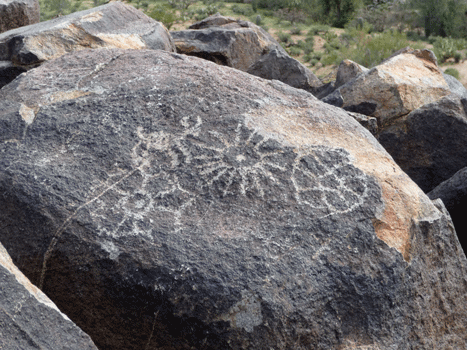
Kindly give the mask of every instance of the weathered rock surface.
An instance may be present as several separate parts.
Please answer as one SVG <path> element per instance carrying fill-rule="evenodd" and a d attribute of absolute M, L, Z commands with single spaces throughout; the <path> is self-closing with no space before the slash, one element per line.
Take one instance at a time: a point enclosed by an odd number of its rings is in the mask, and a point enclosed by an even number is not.
<path fill-rule="evenodd" d="M 454 77 L 450 75 L 443 73 L 443 77 L 444 77 L 449 87 L 451 92 L 456 94 L 461 97 L 467 99 L 467 90 L 459 80 L 458 80 Z"/>
<path fill-rule="evenodd" d="M 274 48 L 250 66 L 247 71 L 250 74 L 263 78 L 272 80 L 273 79 L 281 81 L 293 87 L 306 90 L 310 92 L 314 92 L 316 88 L 320 87 L 322 83 L 311 71 L 296 60 L 292 58 L 285 52 Z"/>
<path fill-rule="evenodd" d="M 13 80 L 19 75 L 22 73 L 27 71 L 27 69 L 23 68 L 24 67 L 14 65 L 12 62 L 8 61 L 0 61 L 0 88 L 7 84 Z"/>
<path fill-rule="evenodd" d="M 176 51 L 170 36 L 165 26 L 132 7 L 119 2 L 113 2 L 108 4 L 88 10 L 74 13 L 48 21 L 39 23 L 31 26 L 19 28 L 0 34 L 0 62 L 5 61 L 2 65 L 12 63 L 16 66 L 25 69 L 36 66 L 45 61 L 56 58 L 68 52 L 92 48 L 156 49 Z M 8 75 L 0 67 L 0 77 Z"/>
<path fill-rule="evenodd" d="M 443 181 L 447 180 L 459 170 L 467 165 L 467 119 L 466 111 L 467 105 L 467 100 L 461 98 L 454 93 L 433 103 L 428 104 L 415 110 L 407 116 L 399 119 L 392 125 L 381 131 L 378 137 L 379 141 L 392 156 L 399 165 L 425 192 L 429 192 Z"/>
<path fill-rule="evenodd" d="M 346 59 L 340 63 L 336 73 L 336 80 L 322 85 L 319 87 L 314 89 L 313 93 L 316 98 L 322 99 L 329 95 L 333 92 L 338 88 L 344 85 L 354 79 L 359 75 L 368 71 L 368 69 L 350 60 Z M 340 93 L 337 95 L 339 96 L 338 101 L 328 100 L 325 102 L 338 106 L 342 104 L 342 99 Z"/>
<path fill-rule="evenodd" d="M 460 232 L 465 233 L 467 228 L 466 216 L 465 216 L 467 205 L 467 168 L 463 168 L 456 173 L 450 178 L 448 180 L 444 181 L 427 194 L 432 199 L 440 198 L 442 200 L 450 214 L 456 228 Z"/>
<path fill-rule="evenodd" d="M 352 111 L 375 117 L 380 125 L 384 126 L 396 118 L 403 116 L 424 105 L 438 100 L 442 97 L 450 94 L 450 88 L 436 62 L 431 51 L 427 50 L 414 50 L 398 54 L 385 61 L 379 65 L 362 74 L 339 88 L 331 94 L 322 99 L 325 102 Z"/>
<path fill-rule="evenodd" d="M 13 263 L 5 248 L 0 243 L 0 349 L 7 349 L 12 350 L 16 349 L 27 350 L 32 349 L 55 350 L 63 349 L 64 350 L 73 349 L 86 350 L 97 349 L 90 338 L 61 312 L 52 301 L 26 278 Z"/>
<path fill-rule="evenodd" d="M 298 61 L 289 56 L 276 40 L 260 27 L 250 22 L 242 21 L 216 14 L 189 27 L 189 30 L 177 31 L 172 31 L 171 34 L 178 52 L 183 54 L 200 57 L 220 64 L 235 68 L 266 79 L 276 79 L 294 87 L 311 91 L 322 85 L 321 81 L 307 68 Z"/>
<path fill-rule="evenodd" d="M 40 11 L 39 4 L 38 0 L 0 0 L 0 33 L 2 33 L 12 29 L 37 23 L 40 21 Z"/>
<path fill-rule="evenodd" d="M 371 117 L 361 114 L 347 111 L 348 116 L 349 115 L 357 121 L 374 135 L 378 135 L 378 128 L 377 119 L 373 117 Z"/>
<path fill-rule="evenodd" d="M 369 71 L 369 69 L 357 63 L 347 59 L 344 59 L 339 65 L 336 76 L 335 87 L 336 89 L 344 85 L 352 80 L 361 74 Z"/>
<path fill-rule="evenodd" d="M 464 349 L 467 345 L 467 262 L 441 201 L 432 202 L 393 161 L 371 134 L 343 111 L 318 101 L 309 93 L 196 58 L 155 50 L 88 50 L 67 55 L 24 74 L 0 90 L 0 222 L 0 238 L 27 276 L 41 287 L 67 315 L 86 331 L 100 349 L 348 349 L 357 348 L 400 349 Z"/>

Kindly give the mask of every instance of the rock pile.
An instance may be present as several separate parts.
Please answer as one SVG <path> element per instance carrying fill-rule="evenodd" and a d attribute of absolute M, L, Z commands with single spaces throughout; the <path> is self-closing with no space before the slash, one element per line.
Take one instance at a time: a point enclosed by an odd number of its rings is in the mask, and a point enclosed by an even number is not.
<path fill-rule="evenodd" d="M 431 348 L 465 348 L 467 341 L 467 310 L 465 303 L 467 262 L 442 201 L 431 202 L 366 130 L 340 109 L 324 104 L 308 93 L 275 81 L 268 81 L 200 59 L 157 50 L 112 50 L 83 50 L 60 57 L 26 73 L 0 90 L 2 128 L 0 132 L 0 239 L 24 272 L 102 349 L 270 349 Z"/>
<path fill-rule="evenodd" d="M 275 39 L 260 27 L 250 22 L 238 20 L 217 14 L 190 26 L 188 30 L 176 31 L 171 32 L 177 52 L 210 60 L 218 64 L 229 66 L 266 79 L 273 79 L 281 81 L 291 86 L 313 92 L 322 85 L 321 81 L 307 68 L 298 61 L 290 57 L 287 53 Z"/>
<path fill-rule="evenodd" d="M 175 51 L 172 40 L 166 28 L 161 24 L 132 7 L 119 2 L 113 2 L 108 4 L 88 10 L 74 13 L 30 26 L 19 28 L 0 34 L 0 78 L 0 88 L 11 81 L 19 74 L 44 62 L 58 57 L 68 52 L 91 48 L 157 49 Z"/>
<path fill-rule="evenodd" d="M 118 349 L 320 349 L 463 349 L 467 347 L 467 261 L 441 196 L 450 207 L 449 190 L 433 190 L 429 199 L 396 162 L 427 191 L 464 166 L 463 142 L 466 102 L 462 88 L 442 75 L 429 51 L 404 50 L 370 71 L 347 60 L 341 66 L 337 82 L 324 86 L 286 54 L 259 26 L 219 16 L 210 17 L 182 34 L 173 34 L 179 50 L 208 60 L 175 53 L 171 37 L 162 25 L 119 2 L 0 35 L 0 66 L 13 77 L 13 70 L 26 71 L 0 89 L 0 239 L 13 261 L 0 246 L 0 294 L 0 321 L 16 327 L 0 327 L 0 347 L 23 348 L 30 343 L 42 348 Z M 17 271 L 12 262 L 68 316 L 64 315 Z M 306 90 L 326 95 L 325 100 L 344 108 L 324 104 Z M 356 120 L 372 131 L 392 155 Z M 461 172 L 451 182 L 455 188 L 462 177 Z M 43 313 L 42 325 L 33 312 Z M 445 160 L 453 149 L 452 160 Z"/>
<path fill-rule="evenodd" d="M 354 63 L 345 60 L 339 67 L 340 76 L 346 76 L 345 71 L 352 73 L 342 82 L 338 83 L 338 79 L 329 85 L 338 88 L 321 99 L 323 101 L 343 108 L 349 111 L 357 111 L 367 116 L 378 120 L 378 126 L 373 128 L 373 133 L 402 169 L 426 192 L 431 191 L 442 182 L 446 181 L 458 171 L 467 166 L 467 154 L 464 146 L 467 141 L 467 90 L 453 77 L 442 73 L 438 67 L 436 58 L 430 50 L 416 50 L 405 48 L 396 53 L 381 64 L 369 70 L 359 67 Z M 453 214 L 457 227 L 463 227 L 461 215 Z M 450 204 L 447 208 L 454 214 L 454 207 Z M 436 191 L 430 194 L 431 198 L 440 191 Z M 458 192 L 448 191 L 450 196 Z"/>
<path fill-rule="evenodd" d="M 406 115 L 417 108 L 429 103 L 434 102 L 450 93 L 450 89 L 435 61 L 427 55 L 423 56 L 424 51 L 415 50 L 411 52 L 404 52 L 397 55 L 351 80 L 322 100 L 352 112 L 357 112 L 377 118 L 379 125 L 384 127 L 397 118 Z"/>

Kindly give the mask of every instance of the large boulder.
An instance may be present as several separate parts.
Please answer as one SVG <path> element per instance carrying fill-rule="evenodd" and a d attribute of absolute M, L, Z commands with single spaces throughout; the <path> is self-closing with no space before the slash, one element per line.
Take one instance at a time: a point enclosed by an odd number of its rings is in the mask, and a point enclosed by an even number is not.
<path fill-rule="evenodd" d="M 31 349 L 56 350 L 97 350 L 91 339 L 66 316 L 57 307 L 50 299 L 27 279 L 13 263 L 8 253 L 0 242 L 0 349 L 16 349 L 27 350 Z"/>
<path fill-rule="evenodd" d="M 250 22 L 238 20 L 217 14 L 190 26 L 188 30 L 176 31 L 171 32 L 177 51 L 183 54 L 200 57 L 220 64 L 235 68 L 266 79 L 275 79 L 297 88 L 312 91 L 322 85 L 321 81 L 307 68 L 298 61 L 290 57 L 287 53 L 275 39 L 260 27 Z"/>
<path fill-rule="evenodd" d="M 465 88 L 461 82 L 454 77 L 448 74 L 443 73 L 443 77 L 444 77 L 449 87 L 451 92 L 456 94 L 461 97 L 467 99 L 467 89 Z"/>
<path fill-rule="evenodd" d="M 88 333 L 100 349 L 417 349 L 462 349 L 467 347 L 467 261 L 441 201 L 432 202 L 394 162 L 372 135 L 342 110 L 320 102 L 310 94 L 276 81 L 266 80 L 200 59 L 157 50 L 113 50 L 76 51 L 25 73 L 0 91 L 0 222 L 0 239 L 27 276 L 44 290 L 65 313 Z"/>
<path fill-rule="evenodd" d="M 467 100 L 455 94 L 451 94 L 435 102 L 423 106 L 415 110 L 408 115 L 399 119 L 389 126 L 381 130 L 378 136 L 378 140 L 407 174 L 427 193 L 443 181 L 447 180 L 459 170 L 467 165 L 467 116 Z"/>
<path fill-rule="evenodd" d="M 314 90 L 313 94 L 318 98 L 322 99 L 327 96 L 333 92 L 338 88 L 348 83 L 359 75 L 367 72 L 369 69 L 357 63 L 347 59 L 344 59 L 339 65 L 337 69 L 336 76 L 336 80 L 327 83 Z M 333 104 L 328 99 L 326 102 Z M 339 101 L 342 99 L 339 93 Z"/>
<path fill-rule="evenodd" d="M 437 64 L 436 59 L 429 50 L 413 50 L 399 53 L 342 86 L 321 100 L 347 110 L 377 117 L 379 125 L 384 126 L 391 123 L 395 119 L 403 116 L 424 105 L 438 100 L 442 97 L 451 93 L 450 88 Z"/>
<path fill-rule="evenodd" d="M 354 79 L 359 75 L 365 73 L 369 71 L 369 69 L 357 63 L 347 59 L 344 59 L 339 65 L 336 75 L 335 87 L 336 89 L 344 85 Z"/>
<path fill-rule="evenodd" d="M 12 64 L 19 69 L 27 69 L 35 67 L 45 61 L 56 58 L 68 52 L 91 48 L 157 49 L 175 51 L 170 35 L 164 26 L 131 6 L 118 2 L 112 2 L 105 5 L 88 10 L 74 13 L 30 26 L 19 28 L 0 34 L 0 77 L 7 75 L 7 70 L 1 67 L 6 64 Z"/>
<path fill-rule="evenodd" d="M 467 221 L 465 216 L 467 205 L 467 166 L 457 172 L 450 178 L 444 181 L 427 194 L 432 199 L 440 198 L 448 210 L 456 228 L 460 232 L 465 233 L 467 228 Z"/>
<path fill-rule="evenodd" d="M 307 68 L 298 61 L 292 58 L 284 51 L 277 48 L 273 48 L 267 53 L 263 55 L 247 69 L 248 73 L 262 78 L 271 80 L 273 79 L 278 80 L 296 88 L 303 89 L 313 93 L 318 88 L 322 85 L 321 81 Z"/>
<path fill-rule="evenodd" d="M 2 0 L 0 3 L 0 33 L 2 33 L 12 29 L 37 23 L 40 21 L 40 15 L 39 0 Z"/>

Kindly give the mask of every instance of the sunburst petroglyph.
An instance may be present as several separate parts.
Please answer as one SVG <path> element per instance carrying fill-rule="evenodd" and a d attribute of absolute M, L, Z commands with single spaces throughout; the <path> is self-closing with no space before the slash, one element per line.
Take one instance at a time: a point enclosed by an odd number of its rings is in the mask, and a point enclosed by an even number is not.
<path fill-rule="evenodd" d="M 109 215 L 119 218 L 117 226 L 102 225 L 100 232 L 116 237 L 126 235 L 139 235 L 152 236 L 150 227 L 154 220 L 165 222 L 168 230 L 179 230 L 184 227 L 180 220 L 188 208 L 199 205 L 199 201 L 234 201 L 238 197 L 247 197 L 252 201 L 263 201 L 279 205 L 277 210 L 286 211 L 299 207 L 308 212 L 311 218 L 323 218 L 335 214 L 349 212 L 361 205 L 367 196 L 366 175 L 352 165 L 348 153 L 342 149 L 319 146 L 313 146 L 301 149 L 285 147 L 275 140 L 263 136 L 248 127 L 239 118 L 220 118 L 216 121 L 204 122 L 200 116 L 179 117 L 177 132 L 162 130 L 147 132 L 141 126 L 137 131 L 138 142 L 132 149 L 135 172 L 127 181 L 114 189 L 109 194 L 120 198 L 111 209 L 99 202 L 92 214 L 98 222 L 104 223 Z"/>

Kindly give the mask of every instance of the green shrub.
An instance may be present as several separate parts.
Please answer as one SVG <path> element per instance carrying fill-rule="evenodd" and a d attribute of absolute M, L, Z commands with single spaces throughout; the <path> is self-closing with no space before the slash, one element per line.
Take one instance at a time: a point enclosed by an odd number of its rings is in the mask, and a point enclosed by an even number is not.
<path fill-rule="evenodd" d="M 344 57 L 354 61 L 368 68 L 370 68 L 378 64 L 395 52 L 405 47 L 410 46 L 416 49 L 425 47 L 421 44 L 412 44 L 408 41 L 405 33 L 400 33 L 397 31 L 390 31 L 388 32 L 373 34 L 368 37 L 365 33 L 357 34 L 353 37 L 357 41 L 356 48 L 351 47 L 346 50 L 341 50 Z"/>
<path fill-rule="evenodd" d="M 446 74 L 450 75 L 454 77 L 458 80 L 460 79 L 460 75 L 458 70 L 454 68 L 448 68 L 443 72 Z"/>
<path fill-rule="evenodd" d="M 433 51 L 438 59 L 440 63 L 446 62 L 445 61 L 450 58 L 454 58 L 458 62 L 460 61 L 461 55 L 457 50 L 462 50 L 467 48 L 467 40 L 463 39 L 444 38 L 439 36 L 437 37 L 429 37 L 429 42 L 433 44 Z"/>
<path fill-rule="evenodd" d="M 330 27 L 327 25 L 312 25 L 309 30 L 307 35 L 310 36 L 318 35 L 318 34 L 322 32 L 325 33 L 329 31 Z"/>
<path fill-rule="evenodd" d="M 445 37 L 465 37 L 466 35 L 465 31 L 466 21 L 465 13 L 467 9 L 467 4 L 465 1 L 451 0 L 410 0 L 409 3 L 414 9 L 418 10 L 419 20 L 424 26 L 426 36 L 435 35 Z"/>
<path fill-rule="evenodd" d="M 302 10 L 298 9 L 281 8 L 274 12 L 274 15 L 280 19 L 281 20 L 291 21 L 291 24 L 298 23 L 303 23 L 306 21 L 307 17 L 305 13 Z"/>
<path fill-rule="evenodd" d="M 299 56 L 302 52 L 302 50 L 297 46 L 291 46 L 288 51 L 291 56 Z"/>
<path fill-rule="evenodd" d="M 303 57 L 303 62 L 307 62 L 311 61 L 312 57 L 312 55 L 310 54 L 305 54 Z"/>
<path fill-rule="evenodd" d="M 232 11 L 237 14 L 247 16 L 252 16 L 255 12 L 251 6 L 247 4 L 246 6 L 243 4 L 236 4 L 231 7 L 231 9 Z"/>
<path fill-rule="evenodd" d="M 331 65 L 336 65 L 340 63 L 343 59 L 343 55 L 338 50 L 334 50 L 325 55 L 321 58 L 321 63 L 324 65 L 322 66 Z"/>
<path fill-rule="evenodd" d="M 170 29 L 174 22 L 176 21 L 177 17 L 174 10 L 166 8 L 161 6 L 156 6 L 158 7 L 155 7 L 147 13 L 148 16 L 164 24 L 164 26 L 168 29 Z"/>
<path fill-rule="evenodd" d="M 312 58 L 309 63 L 310 63 L 311 66 L 315 66 L 319 61 L 318 59 L 314 58 Z"/>
<path fill-rule="evenodd" d="M 280 32 L 277 34 L 280 42 L 287 43 L 291 42 L 291 35 L 287 33 L 281 32 Z"/>
<path fill-rule="evenodd" d="M 322 36 L 322 37 L 325 41 L 330 42 L 333 40 L 338 38 L 338 35 L 335 33 L 330 31 L 326 31 Z"/>
<path fill-rule="evenodd" d="M 304 41 L 300 40 L 297 44 L 297 46 L 301 48 L 304 52 L 305 54 L 309 54 L 314 51 L 314 44 L 313 40 L 311 41 Z"/>
<path fill-rule="evenodd" d="M 305 38 L 305 42 L 310 45 L 314 45 L 314 36 L 308 36 Z"/>
<path fill-rule="evenodd" d="M 313 54 L 313 58 L 315 58 L 319 60 L 321 60 L 321 59 L 323 55 L 323 53 L 321 52 L 314 52 Z"/>
<path fill-rule="evenodd" d="M 301 32 L 300 28 L 296 27 L 294 27 L 290 30 L 290 34 L 293 35 L 300 35 L 301 33 Z"/>
<path fill-rule="evenodd" d="M 168 3 L 171 7 L 179 9 L 184 10 L 188 9 L 188 7 L 196 2 L 196 0 L 168 0 Z"/>
<path fill-rule="evenodd" d="M 261 15 L 258 14 L 255 19 L 255 24 L 259 26 L 261 25 L 262 20 Z"/>

